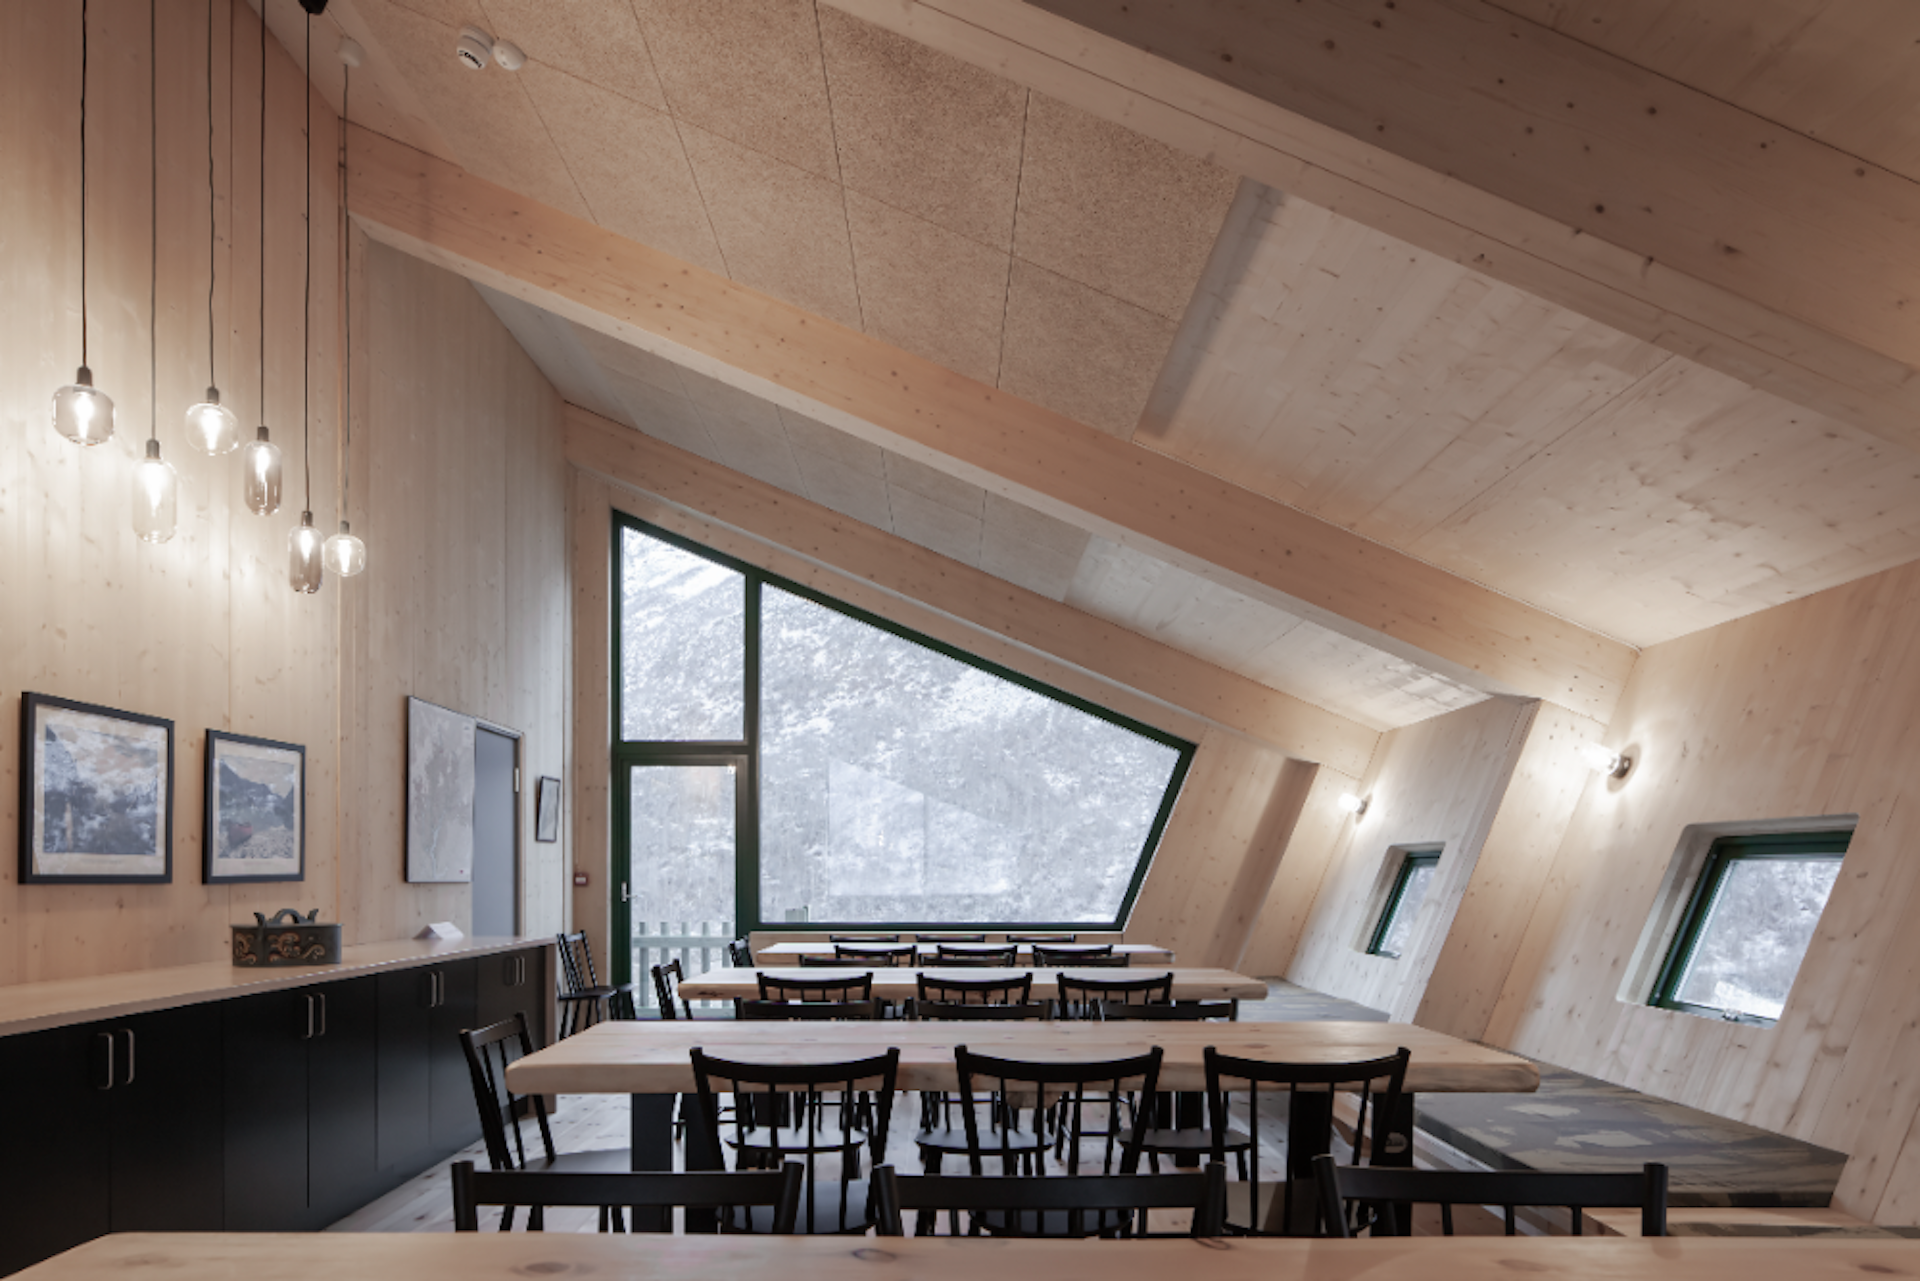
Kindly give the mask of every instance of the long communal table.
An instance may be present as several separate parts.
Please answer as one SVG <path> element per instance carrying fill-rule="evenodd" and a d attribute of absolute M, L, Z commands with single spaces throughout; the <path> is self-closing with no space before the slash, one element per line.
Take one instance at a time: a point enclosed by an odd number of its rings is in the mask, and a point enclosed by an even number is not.
<path fill-rule="evenodd" d="M 1411 1053 L 1405 1092 L 1389 1124 L 1384 1163 L 1411 1164 L 1415 1095 L 1424 1092 L 1530 1092 L 1538 1089 L 1538 1069 L 1526 1059 L 1409 1024 L 1361 1022 L 1217 1023 L 1069 1022 L 994 1022 L 961 1024 L 934 1022 L 791 1023 L 712 1019 L 610 1022 L 597 1025 L 515 1062 L 506 1072 L 510 1089 L 523 1094 L 630 1093 L 632 1158 L 635 1170 L 671 1170 L 674 1097 L 697 1090 L 689 1051 L 696 1046 L 719 1058 L 775 1065 L 856 1060 L 899 1048 L 898 1089 L 935 1092 L 958 1089 L 955 1044 L 1005 1058 L 1059 1062 L 1111 1060 L 1162 1048 L 1161 1090 L 1197 1091 L 1205 1088 L 1203 1053 L 1207 1045 L 1234 1056 L 1288 1062 L 1340 1062 L 1381 1057 L 1404 1045 Z M 1294 1096 L 1288 1131 L 1296 1139 L 1309 1135 L 1321 1151 L 1332 1128 L 1332 1095 L 1302 1091 Z M 719 1148 L 696 1108 L 688 1121 L 688 1165 L 712 1164 Z"/>
<path fill-rule="evenodd" d="M 799 965 L 801 956 L 828 957 L 836 956 L 836 946 L 852 952 L 864 947 L 887 948 L 905 945 L 869 944 L 836 945 L 827 941 L 800 941 L 766 945 L 755 950 L 755 960 L 764 965 Z M 1153 944 L 1135 943 L 1116 943 L 1111 945 L 1114 954 L 1128 956 L 1130 964 L 1169 966 L 1175 961 L 1175 953 L 1170 949 Z M 968 950 L 995 950 L 1007 945 L 989 943 L 985 944 L 949 944 L 953 948 Z M 937 944 L 928 942 L 916 944 L 923 957 L 937 957 Z M 1019 958 L 1032 958 L 1031 945 L 1017 945 Z"/>
<path fill-rule="evenodd" d="M 1052 1000 L 1057 994 L 1056 979 L 1062 974 L 1097 979 L 1138 978 L 1161 972 L 1144 968 L 1130 973 L 1113 969 L 1043 970 L 926 966 L 919 969 L 853 966 L 809 968 L 800 977 L 814 981 L 872 973 L 874 998 L 891 1002 L 916 998 L 918 975 L 958 980 L 1012 980 L 1031 973 L 1033 1000 Z M 1263 981 L 1222 969 L 1171 969 L 1174 1000 L 1260 1000 L 1269 990 Z M 719 968 L 685 978 L 679 985 L 680 996 L 690 1001 L 751 999 L 759 997 L 758 968 Z M 769 967 L 769 972 L 791 980 L 797 973 L 785 967 Z"/>
<path fill-rule="evenodd" d="M 1190 1274 L 1216 1281 L 1480 1281 L 1498 1277 L 1535 1277 L 1566 1281 L 1852 1281 L 1863 1276 L 1920 1276 L 1920 1240 L 1880 1238 L 1761 1239 L 1719 1238 L 1423 1237 L 1344 1241 L 1283 1239 L 1099 1241 L 953 1238 L 845 1239 L 831 1237 L 709 1236 L 633 1236 L 548 1233 L 325 1234 L 118 1234 L 90 1242 L 18 1274 L 26 1281 L 115 1281 L 156 1278 L 232 1281 L 336 1281 L 342 1277 L 403 1277 L 411 1281 L 516 1281 L 528 1277 L 601 1277 L 640 1281 L 974 1281 L 988 1271 L 999 1281 L 1154 1281 Z"/>

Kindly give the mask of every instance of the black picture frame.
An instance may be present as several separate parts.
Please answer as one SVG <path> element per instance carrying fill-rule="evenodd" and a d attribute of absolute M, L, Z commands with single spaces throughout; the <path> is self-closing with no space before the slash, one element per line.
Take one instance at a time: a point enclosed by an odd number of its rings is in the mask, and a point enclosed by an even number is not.
<path fill-rule="evenodd" d="M 209 729 L 206 734 L 203 798 L 203 884 L 242 884 L 304 881 L 305 866 L 306 766 L 305 746 Z M 288 829 L 292 832 L 294 851 L 291 860 L 284 856 L 267 859 L 262 865 L 272 870 L 246 870 L 252 859 L 231 857 L 224 854 L 223 836 L 230 836 L 241 814 L 221 813 L 224 801 L 222 765 L 244 758 L 293 772 L 292 809 Z M 279 803 L 261 799 L 249 808 L 280 809 Z M 242 779 L 242 783 L 268 784 Z M 246 842 L 256 838 L 250 830 Z"/>
<path fill-rule="evenodd" d="M 557 843 L 558 837 L 561 779 L 550 776 L 539 776 L 536 783 L 536 820 L 534 838 L 538 843 Z"/>
<path fill-rule="evenodd" d="M 164 884 L 172 881 L 174 793 L 174 723 L 168 719 L 26 691 L 21 696 L 20 828 L 18 881 L 22 884 Z M 136 768 L 141 756 L 151 754 L 152 803 L 144 801 L 140 769 L 127 770 L 124 759 L 114 778 L 92 772 L 98 763 L 74 756 L 80 735 L 115 737 L 115 726 L 124 727 L 117 736 Z M 61 844 L 104 842 L 100 849 L 45 849 L 49 826 L 64 834 Z M 51 766 L 70 776 L 49 794 L 46 773 Z M 76 830 L 76 820 L 94 830 L 91 836 Z"/>

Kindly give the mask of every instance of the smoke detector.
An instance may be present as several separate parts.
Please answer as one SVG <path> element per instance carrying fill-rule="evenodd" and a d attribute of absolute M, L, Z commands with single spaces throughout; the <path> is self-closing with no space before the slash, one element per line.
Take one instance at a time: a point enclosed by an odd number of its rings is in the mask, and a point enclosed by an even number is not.
<path fill-rule="evenodd" d="M 472 70 L 481 70 L 487 66 L 493 55 L 493 43 L 491 37 L 477 28 L 468 26 L 460 32 L 456 46 L 455 55 L 462 65 Z"/>

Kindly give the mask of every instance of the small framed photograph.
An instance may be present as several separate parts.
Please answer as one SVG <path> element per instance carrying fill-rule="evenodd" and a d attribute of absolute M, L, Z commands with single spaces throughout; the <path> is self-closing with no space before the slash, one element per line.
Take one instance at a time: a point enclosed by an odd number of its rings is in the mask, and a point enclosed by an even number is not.
<path fill-rule="evenodd" d="M 556 777 L 542 776 L 537 779 L 535 841 L 545 843 L 557 843 L 560 805 L 560 795 L 561 781 Z"/>
<path fill-rule="evenodd" d="M 165 719 L 28 692 L 22 695 L 22 748 L 19 874 L 20 883 L 170 883 L 173 809 L 173 722 Z"/>
<path fill-rule="evenodd" d="M 208 884 L 299 881 L 304 879 L 304 746 L 210 730 L 206 734 L 203 880 Z"/>

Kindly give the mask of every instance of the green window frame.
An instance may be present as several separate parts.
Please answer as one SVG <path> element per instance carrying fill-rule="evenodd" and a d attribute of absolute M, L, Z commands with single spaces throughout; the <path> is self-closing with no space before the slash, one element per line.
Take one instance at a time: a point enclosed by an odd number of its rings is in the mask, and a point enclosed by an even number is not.
<path fill-rule="evenodd" d="M 1367 953 L 1390 959 L 1399 959 L 1400 952 L 1386 950 L 1388 940 L 1406 899 L 1406 892 L 1417 870 L 1424 867 L 1436 870 L 1443 850 L 1435 848 L 1408 851 L 1403 857 L 1366 949 Z"/>
<path fill-rule="evenodd" d="M 611 530 L 610 595 L 612 763 L 615 799 L 613 829 L 614 852 L 631 848 L 631 817 L 622 798 L 624 771 L 633 764 L 707 763 L 724 760 L 736 764 L 742 794 L 735 877 L 735 928 L 741 935 L 753 930 L 797 928 L 791 921 L 763 921 L 760 906 L 761 590 L 769 585 L 1015 684 L 1175 750 L 1177 759 L 1114 919 L 1106 922 L 1018 922 L 1022 931 L 1121 929 L 1129 918 L 1196 753 L 1197 745 L 801 584 L 725 554 L 623 512 L 615 511 Z M 626 723 L 621 702 L 622 644 L 620 591 L 621 537 L 630 529 L 745 576 L 744 676 L 745 734 L 739 741 L 627 741 L 619 737 Z M 887 931 L 997 929 L 1008 923 L 991 921 L 951 922 L 809 920 L 803 928 Z M 630 904 L 616 897 L 612 905 L 612 928 L 616 939 L 631 937 Z M 629 948 L 614 947 L 615 973 L 622 982 L 631 977 L 620 972 Z"/>
<path fill-rule="evenodd" d="M 1724 837 L 1714 840 L 1688 899 L 1688 903 L 1657 976 L 1649 1003 L 1659 1008 L 1735 1022 L 1771 1027 L 1777 1020 L 1724 1007 L 1685 1001 L 1679 997 L 1727 876 L 1737 864 L 1750 861 L 1825 861 L 1846 853 L 1852 834 L 1850 830 L 1800 833 L 1773 833 Z M 1804 962 L 1804 952 L 1795 967 Z"/>

